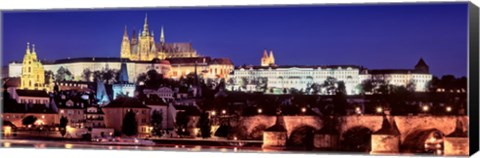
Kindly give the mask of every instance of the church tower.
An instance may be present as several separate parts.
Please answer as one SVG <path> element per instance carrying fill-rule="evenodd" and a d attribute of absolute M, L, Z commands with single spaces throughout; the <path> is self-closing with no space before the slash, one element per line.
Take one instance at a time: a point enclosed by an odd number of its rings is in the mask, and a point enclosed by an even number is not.
<path fill-rule="evenodd" d="M 268 54 L 266 49 L 265 48 L 263 55 L 261 59 L 261 66 L 270 66 L 275 65 L 275 61 L 273 53 L 273 52 L 271 49 L 269 56 Z"/>
<path fill-rule="evenodd" d="M 131 52 L 130 42 L 127 32 L 127 26 L 125 26 L 124 34 L 123 37 L 121 47 L 121 58 L 130 58 Z"/>
<path fill-rule="evenodd" d="M 273 53 L 273 52 L 271 49 L 269 56 L 269 65 L 275 65 L 275 61 Z"/>
<path fill-rule="evenodd" d="M 152 48 L 152 45 L 155 46 L 154 41 L 154 39 L 152 35 L 149 31 L 148 22 L 148 16 L 146 15 L 145 17 L 143 29 L 141 34 L 140 35 L 138 43 L 138 47 L 139 59 L 143 61 L 151 60 L 151 58 L 153 58 L 151 54 L 157 52 L 151 52 Z"/>
<path fill-rule="evenodd" d="M 45 84 L 45 72 L 42 64 L 38 61 L 35 49 L 35 45 L 32 45 L 32 50 L 30 50 L 30 43 L 27 43 L 27 48 L 24 57 L 22 65 L 21 82 L 20 90 L 21 89 L 28 89 L 33 90 L 37 89 L 38 90 L 42 90 L 46 89 Z"/>
<path fill-rule="evenodd" d="M 121 65 L 119 77 L 119 81 L 118 79 L 117 83 L 113 84 L 113 99 L 116 99 L 118 96 L 123 95 L 130 97 L 133 97 L 135 92 L 135 85 L 131 83 L 129 83 L 128 73 L 127 68 L 127 64 L 124 62 L 122 62 Z"/>
<path fill-rule="evenodd" d="M 162 25 L 161 30 L 160 39 L 160 43 L 163 44 L 165 43 L 164 30 Z"/>
<path fill-rule="evenodd" d="M 263 55 L 261 59 L 261 66 L 269 66 L 269 58 L 267 52 L 267 51 L 265 48 Z"/>
<path fill-rule="evenodd" d="M 415 64 L 415 69 L 417 72 L 424 73 L 429 73 L 429 67 L 425 62 L 422 57 L 421 59 L 420 57 L 420 59 L 416 65 Z"/>

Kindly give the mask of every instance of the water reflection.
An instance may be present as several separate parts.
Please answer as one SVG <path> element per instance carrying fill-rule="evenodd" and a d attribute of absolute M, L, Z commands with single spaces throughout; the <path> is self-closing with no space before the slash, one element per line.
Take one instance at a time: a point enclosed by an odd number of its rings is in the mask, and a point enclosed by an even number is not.
<path fill-rule="evenodd" d="M 4 142 L 3 145 L 3 147 L 8 148 L 11 146 L 11 143 L 7 142 Z"/>
<path fill-rule="evenodd" d="M 73 144 L 65 144 L 65 148 L 67 149 L 71 149 L 73 146 Z"/>
<path fill-rule="evenodd" d="M 37 148 L 45 148 L 46 146 L 46 144 L 42 143 L 38 143 L 40 144 L 34 144 L 34 147 Z"/>

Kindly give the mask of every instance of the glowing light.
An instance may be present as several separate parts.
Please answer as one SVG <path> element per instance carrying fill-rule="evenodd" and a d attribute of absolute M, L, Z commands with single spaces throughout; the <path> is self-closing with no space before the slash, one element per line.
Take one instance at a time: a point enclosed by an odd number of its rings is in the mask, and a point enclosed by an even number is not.
<path fill-rule="evenodd" d="M 377 107 L 376 110 L 377 113 L 382 113 L 383 112 L 383 108 L 381 107 Z"/>
<path fill-rule="evenodd" d="M 362 112 L 360 107 L 356 107 L 355 110 L 355 111 L 357 114 L 361 114 Z"/>
<path fill-rule="evenodd" d="M 74 146 L 71 144 L 65 144 L 65 148 L 68 149 L 70 149 Z"/>
<path fill-rule="evenodd" d="M 305 113 L 306 112 L 306 108 L 304 107 L 301 109 L 302 113 Z"/>
<path fill-rule="evenodd" d="M 72 133 L 74 129 L 74 128 L 71 127 L 67 125 L 66 127 L 66 131 L 69 133 Z"/>
<path fill-rule="evenodd" d="M 5 134 L 4 132 L 5 135 L 10 135 L 12 131 L 12 128 L 9 126 L 5 126 L 4 129 Z"/>
<path fill-rule="evenodd" d="M 262 110 L 262 109 L 259 108 L 257 111 L 260 115 L 263 111 Z"/>
<path fill-rule="evenodd" d="M 215 110 L 214 112 L 213 110 L 211 113 L 212 116 L 215 116 L 216 114 Z"/>
<path fill-rule="evenodd" d="M 7 148 L 11 147 L 11 143 L 7 142 L 4 142 L 3 147 Z"/>
<path fill-rule="evenodd" d="M 222 110 L 222 114 L 226 114 L 226 110 Z"/>
<path fill-rule="evenodd" d="M 43 119 L 45 119 L 45 116 L 43 115 L 40 117 Z"/>
<path fill-rule="evenodd" d="M 238 148 L 237 150 L 237 147 L 234 147 L 234 152 L 237 152 Z"/>
<path fill-rule="evenodd" d="M 425 105 L 422 107 L 422 109 L 425 113 L 426 112 L 429 110 L 429 106 Z"/>
<path fill-rule="evenodd" d="M 446 109 L 447 112 L 451 112 L 452 110 L 453 109 L 449 106 L 447 106 Z"/>
<path fill-rule="evenodd" d="M 43 120 L 38 120 L 33 124 L 38 125 L 44 125 L 45 124 Z M 30 125 L 29 124 L 29 126 L 30 126 Z"/>
<path fill-rule="evenodd" d="M 238 138 L 236 136 L 232 139 L 237 140 Z"/>

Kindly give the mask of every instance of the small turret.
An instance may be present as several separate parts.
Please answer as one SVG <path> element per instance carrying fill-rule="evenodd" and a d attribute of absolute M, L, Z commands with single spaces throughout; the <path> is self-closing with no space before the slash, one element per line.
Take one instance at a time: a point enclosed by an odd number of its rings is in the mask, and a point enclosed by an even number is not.
<path fill-rule="evenodd" d="M 164 30 L 162 25 L 161 29 L 160 38 L 160 43 L 165 43 Z"/>

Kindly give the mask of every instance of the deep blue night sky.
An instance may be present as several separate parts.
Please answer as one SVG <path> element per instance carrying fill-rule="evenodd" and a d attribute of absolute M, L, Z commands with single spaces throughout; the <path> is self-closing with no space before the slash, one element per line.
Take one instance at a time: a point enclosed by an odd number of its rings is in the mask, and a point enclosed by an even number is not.
<path fill-rule="evenodd" d="M 277 65 L 313 65 L 346 64 L 361 65 L 371 69 L 382 68 L 413 68 L 420 57 L 424 58 L 434 75 L 453 74 L 457 76 L 467 75 L 467 3 L 441 3 L 443 4 L 383 5 L 341 5 L 288 7 L 212 8 L 168 8 L 133 10 L 123 9 L 111 10 L 55 11 L 7 12 L 3 14 L 3 65 L 13 60 L 22 60 L 27 42 L 35 43 L 39 58 L 51 60 L 69 57 L 119 57 L 124 25 L 128 26 L 130 35 L 133 28 L 142 28 L 145 13 L 148 13 L 150 30 L 154 31 L 158 43 L 160 27 L 164 25 L 166 42 L 191 42 L 199 54 L 215 57 L 230 57 L 236 65 L 250 64 L 259 65 L 264 48 L 274 51 Z"/>

